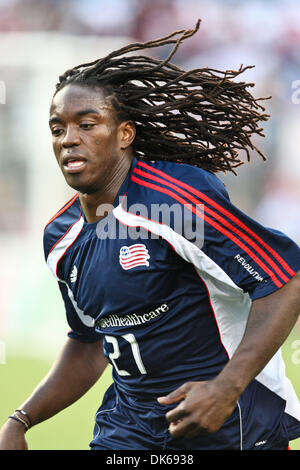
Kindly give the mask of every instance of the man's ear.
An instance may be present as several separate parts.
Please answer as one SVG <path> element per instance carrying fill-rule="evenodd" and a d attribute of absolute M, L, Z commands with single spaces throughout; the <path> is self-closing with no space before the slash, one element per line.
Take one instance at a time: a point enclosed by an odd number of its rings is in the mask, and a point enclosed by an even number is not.
<path fill-rule="evenodd" d="M 135 138 L 136 134 L 136 130 L 135 125 L 133 121 L 124 121 L 120 123 L 119 128 L 119 132 L 121 149 L 124 150 L 128 148 L 133 142 Z"/>

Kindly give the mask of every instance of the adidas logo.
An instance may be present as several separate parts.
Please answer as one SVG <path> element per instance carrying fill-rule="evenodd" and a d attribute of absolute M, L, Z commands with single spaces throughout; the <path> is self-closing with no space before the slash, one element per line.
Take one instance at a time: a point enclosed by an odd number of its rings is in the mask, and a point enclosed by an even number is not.
<path fill-rule="evenodd" d="M 78 271 L 76 265 L 74 265 L 71 273 L 70 278 L 71 283 L 75 283 L 77 279 L 77 275 Z"/>

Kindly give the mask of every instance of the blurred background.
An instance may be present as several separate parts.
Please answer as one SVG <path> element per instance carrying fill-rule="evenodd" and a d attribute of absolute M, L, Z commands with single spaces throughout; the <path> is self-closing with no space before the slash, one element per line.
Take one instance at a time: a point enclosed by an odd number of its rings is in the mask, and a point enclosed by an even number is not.
<path fill-rule="evenodd" d="M 239 77 L 243 81 L 256 83 L 252 90 L 256 97 L 273 97 L 264 104 L 271 117 L 265 127 L 265 137 L 254 141 L 269 159 L 266 163 L 254 154 L 251 163 L 238 168 L 237 175 L 220 175 L 227 186 L 233 202 L 264 225 L 282 230 L 300 244 L 300 160 L 299 156 L 300 100 L 300 4 L 298 0 L 25 0 L 0 0 L 0 298 L 0 426 L 11 411 L 23 401 L 47 371 L 65 339 L 68 329 L 58 288 L 44 262 L 42 242 L 44 226 L 51 217 L 74 193 L 64 182 L 52 153 L 50 133 L 48 127 L 48 110 L 58 76 L 70 67 L 99 58 L 129 42 L 144 41 L 163 36 L 174 30 L 193 27 L 198 17 L 202 19 L 200 32 L 182 45 L 172 61 L 185 68 L 210 66 L 219 69 L 238 69 L 241 64 L 256 66 Z M 98 385 L 77 404 L 29 433 L 28 440 L 32 449 L 86 449 L 92 432 L 92 419 L 103 393 L 103 384 Z M 300 330 L 297 324 L 283 349 L 288 373 L 300 397 Z M 158 58 L 164 58 L 169 51 L 163 48 L 156 52 Z M 104 383 L 110 383 L 110 373 L 108 369 Z M 293 448 L 300 448 L 298 440 L 293 443 Z"/>

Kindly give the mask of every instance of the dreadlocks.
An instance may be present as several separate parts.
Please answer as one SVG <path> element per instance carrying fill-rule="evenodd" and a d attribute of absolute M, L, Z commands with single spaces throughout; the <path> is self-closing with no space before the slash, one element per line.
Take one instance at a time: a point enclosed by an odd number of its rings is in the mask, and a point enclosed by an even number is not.
<path fill-rule="evenodd" d="M 247 89 L 255 84 L 234 81 L 234 79 L 248 68 L 241 66 L 238 71 L 223 71 L 207 68 L 185 71 L 170 62 L 181 43 L 198 31 L 200 24 L 199 19 L 194 29 L 176 31 L 165 37 L 144 43 L 136 43 L 128 45 L 96 61 L 79 65 L 67 71 L 59 78 L 59 82 L 56 86 L 56 92 L 71 82 L 86 86 L 97 86 L 101 87 L 118 113 L 119 120 L 131 119 L 136 125 L 136 137 L 132 147 L 137 158 L 148 160 L 166 160 L 194 165 L 215 173 L 219 171 L 232 171 L 244 162 L 240 159 L 240 150 L 245 151 L 249 162 L 250 150 L 254 150 L 265 160 L 265 155 L 250 141 L 253 135 L 264 135 L 259 125 L 259 121 L 266 121 L 269 116 L 265 114 L 265 108 L 259 104 L 260 99 L 255 99 Z M 165 60 L 159 60 L 143 55 L 133 55 L 132 52 L 163 46 L 173 44 L 171 52 Z"/>

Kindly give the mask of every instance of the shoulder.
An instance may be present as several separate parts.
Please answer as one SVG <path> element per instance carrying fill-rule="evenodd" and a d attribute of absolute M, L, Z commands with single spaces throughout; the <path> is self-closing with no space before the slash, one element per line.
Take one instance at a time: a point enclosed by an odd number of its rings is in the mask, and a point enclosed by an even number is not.
<path fill-rule="evenodd" d="M 79 200 L 78 194 L 76 194 L 62 206 L 47 223 L 44 229 L 44 234 L 43 238 L 44 250 L 45 257 L 46 259 L 53 248 L 70 229 L 75 222 L 81 217 L 81 208 Z"/>
<path fill-rule="evenodd" d="M 186 203 L 186 197 L 196 197 L 203 193 L 208 194 L 212 197 L 218 195 L 222 197 L 228 199 L 228 194 L 225 186 L 221 180 L 214 174 L 200 168 L 186 164 L 173 163 L 168 161 L 163 161 L 147 162 L 142 160 L 138 160 L 131 174 L 131 190 L 135 193 L 139 193 L 140 197 L 147 199 L 150 198 L 152 202 L 170 202 L 170 198 L 182 203 Z"/>

